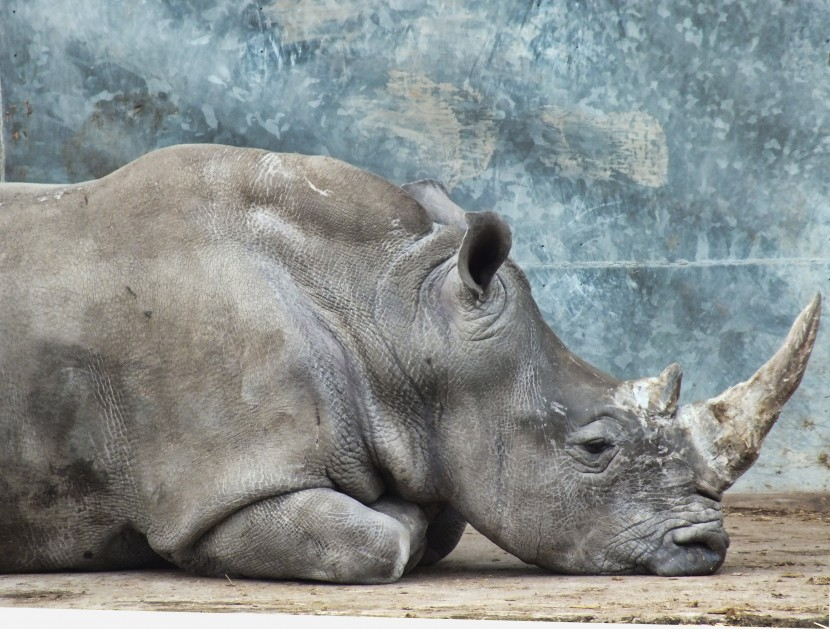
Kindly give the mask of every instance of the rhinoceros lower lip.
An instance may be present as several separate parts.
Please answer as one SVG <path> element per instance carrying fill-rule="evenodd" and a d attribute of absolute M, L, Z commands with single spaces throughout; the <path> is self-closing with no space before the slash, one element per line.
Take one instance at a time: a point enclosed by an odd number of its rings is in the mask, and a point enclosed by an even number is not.
<path fill-rule="evenodd" d="M 666 535 L 659 549 L 646 561 L 649 571 L 660 576 L 695 576 L 711 574 L 717 571 L 723 563 L 729 543 L 729 539 L 719 519 L 711 522 L 687 526 L 673 530 Z"/>

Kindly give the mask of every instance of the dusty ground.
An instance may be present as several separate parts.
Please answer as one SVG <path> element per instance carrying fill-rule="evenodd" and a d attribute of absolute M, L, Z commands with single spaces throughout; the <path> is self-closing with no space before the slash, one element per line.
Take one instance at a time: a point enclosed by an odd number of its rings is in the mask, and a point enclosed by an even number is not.
<path fill-rule="evenodd" d="M 391 586 L 351 586 L 198 578 L 174 571 L 164 571 L 0 576 L 0 606 L 138 610 L 205 611 L 268 611 L 297 614 L 613 622 L 722 624 L 731 625 L 809 627 L 830 625 L 830 499 L 820 496 L 795 508 L 785 500 L 767 499 L 763 507 L 734 498 L 725 520 L 733 542 L 725 564 L 717 576 L 688 578 L 630 577 L 575 577 L 551 575 L 511 557 L 468 528 L 461 543 L 449 557 L 433 567 L 417 571 Z"/>

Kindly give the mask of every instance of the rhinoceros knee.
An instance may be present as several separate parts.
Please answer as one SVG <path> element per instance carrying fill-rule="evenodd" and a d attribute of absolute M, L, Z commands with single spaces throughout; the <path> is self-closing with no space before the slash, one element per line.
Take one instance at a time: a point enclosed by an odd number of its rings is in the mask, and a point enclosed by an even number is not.
<path fill-rule="evenodd" d="M 175 561 L 182 567 L 198 573 L 217 575 L 227 574 L 259 578 L 296 578 L 351 583 L 385 583 L 397 580 L 404 572 L 410 560 L 413 544 L 410 526 L 386 514 L 376 511 L 345 495 L 330 489 L 312 489 L 260 501 L 234 513 L 203 536 L 195 547 L 180 552 Z"/>
<path fill-rule="evenodd" d="M 392 526 L 383 530 L 373 548 L 357 547 L 348 549 L 343 554 L 342 561 L 328 570 L 325 580 L 353 583 L 378 584 L 395 582 L 403 575 L 409 562 L 411 545 L 409 532 L 402 526 Z"/>

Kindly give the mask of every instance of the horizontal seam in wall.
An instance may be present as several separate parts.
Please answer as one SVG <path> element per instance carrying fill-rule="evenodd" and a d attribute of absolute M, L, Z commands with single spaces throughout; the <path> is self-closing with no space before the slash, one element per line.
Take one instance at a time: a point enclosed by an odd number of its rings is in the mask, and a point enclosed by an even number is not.
<path fill-rule="evenodd" d="M 620 261 L 579 261 L 540 263 L 524 263 L 517 261 L 523 269 L 575 270 L 606 269 L 648 269 L 699 268 L 760 266 L 809 266 L 830 264 L 830 258 L 750 258 L 748 259 L 727 259 L 715 260 L 639 261 L 624 260 Z"/>

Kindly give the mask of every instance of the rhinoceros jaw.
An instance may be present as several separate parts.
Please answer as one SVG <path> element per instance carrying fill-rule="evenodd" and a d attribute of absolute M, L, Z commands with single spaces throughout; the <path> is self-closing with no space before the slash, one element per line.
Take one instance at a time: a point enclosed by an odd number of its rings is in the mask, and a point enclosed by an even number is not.
<path fill-rule="evenodd" d="M 815 341 L 820 318 L 821 295 L 817 295 L 795 321 L 784 343 L 771 359 L 748 380 L 734 386 L 713 399 L 682 406 L 678 414 L 679 423 L 686 429 L 699 453 L 707 460 L 710 470 L 717 479 L 718 490 L 722 491 L 731 486 L 757 459 L 762 442 L 778 418 L 784 405 L 800 383 Z"/>

